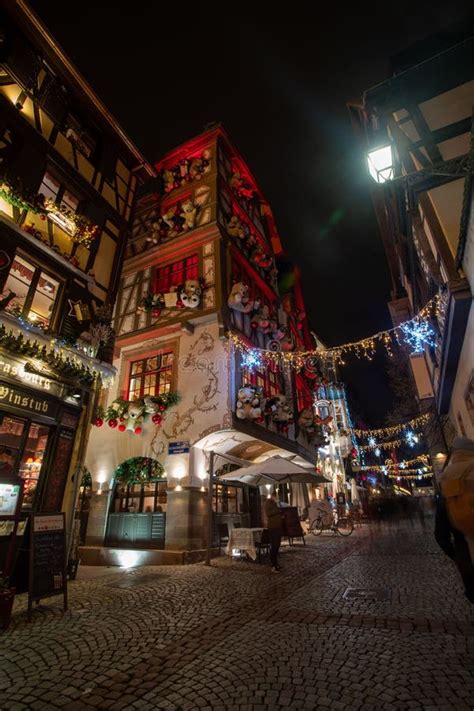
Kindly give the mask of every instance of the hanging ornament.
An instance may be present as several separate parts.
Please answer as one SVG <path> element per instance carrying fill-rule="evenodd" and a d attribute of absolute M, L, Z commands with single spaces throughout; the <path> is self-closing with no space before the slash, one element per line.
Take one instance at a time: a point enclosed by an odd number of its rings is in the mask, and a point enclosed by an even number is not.
<path fill-rule="evenodd" d="M 375 455 L 378 457 L 380 457 L 381 453 L 381 451 L 379 447 L 376 447 L 374 451 Z"/>
<path fill-rule="evenodd" d="M 423 353 L 426 347 L 431 347 L 435 345 L 435 332 L 427 321 L 419 320 L 420 319 L 414 320 L 400 324 L 400 327 L 403 333 L 404 340 L 412 349 L 412 354 L 419 353 Z"/>

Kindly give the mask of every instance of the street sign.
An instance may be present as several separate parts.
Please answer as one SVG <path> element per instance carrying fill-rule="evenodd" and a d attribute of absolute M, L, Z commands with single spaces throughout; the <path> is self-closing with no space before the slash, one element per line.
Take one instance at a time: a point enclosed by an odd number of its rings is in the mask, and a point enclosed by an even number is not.
<path fill-rule="evenodd" d="M 168 447 L 168 455 L 176 454 L 180 454 L 189 453 L 190 447 L 190 441 L 177 441 L 175 442 L 169 442 Z"/>

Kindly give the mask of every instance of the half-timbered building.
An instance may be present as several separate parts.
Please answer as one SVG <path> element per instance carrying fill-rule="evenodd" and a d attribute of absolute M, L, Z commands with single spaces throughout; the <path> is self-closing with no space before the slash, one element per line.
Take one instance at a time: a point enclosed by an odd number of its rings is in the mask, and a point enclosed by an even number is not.
<path fill-rule="evenodd" d="M 24 485 L 23 512 L 66 511 L 70 521 L 82 473 L 86 444 L 99 386 L 112 378 L 113 331 L 111 317 L 137 186 L 155 174 L 96 95 L 27 4 L 20 0 L 6 4 L 1 16 L 0 69 L 0 325 L 0 448 L 3 474 L 22 479 Z"/>
<path fill-rule="evenodd" d="M 319 448 L 329 445 L 329 436 L 338 437 L 337 457 L 329 447 L 323 452 L 328 484 L 344 487 L 344 470 L 341 452 L 347 454 L 347 431 L 340 413 L 337 431 L 330 433 L 341 396 L 326 392 L 327 382 L 314 361 L 298 369 L 260 362 L 256 348 L 285 353 L 314 348 L 297 275 L 282 258 L 281 243 L 269 205 L 243 159 L 219 124 L 169 153 L 155 165 L 158 177 L 145 186 L 139 199 L 122 272 L 114 318 L 116 382 L 103 399 L 106 417 L 99 417 L 99 427 L 92 433 L 86 461 L 95 481 L 84 559 L 105 561 L 121 562 L 120 549 L 164 548 L 165 552 L 203 549 L 207 535 L 206 496 L 209 452 L 224 453 L 251 462 L 279 453 L 315 468 Z M 249 486 L 214 485 L 214 516 L 217 523 L 256 525 L 260 522 L 260 499 Z M 179 403 L 168 408 L 169 394 L 178 393 Z M 278 275 L 292 276 L 283 280 L 287 289 L 278 288 Z"/>

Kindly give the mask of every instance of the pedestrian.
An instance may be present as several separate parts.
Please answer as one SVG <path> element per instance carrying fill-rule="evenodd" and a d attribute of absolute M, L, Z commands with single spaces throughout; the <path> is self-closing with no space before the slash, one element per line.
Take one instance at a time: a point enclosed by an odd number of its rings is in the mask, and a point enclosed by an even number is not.
<path fill-rule="evenodd" d="M 282 514 L 277 502 L 276 496 L 273 492 L 265 501 L 265 513 L 267 521 L 267 526 L 270 544 L 270 552 L 271 572 L 281 572 L 282 568 L 278 565 L 278 554 L 281 542 L 282 534 Z"/>
<path fill-rule="evenodd" d="M 464 437 L 455 439 L 448 462 L 440 477 L 441 492 L 436 503 L 435 536 L 437 542 L 443 550 L 456 564 L 464 585 L 466 597 L 470 602 L 474 604 L 474 441 Z"/>

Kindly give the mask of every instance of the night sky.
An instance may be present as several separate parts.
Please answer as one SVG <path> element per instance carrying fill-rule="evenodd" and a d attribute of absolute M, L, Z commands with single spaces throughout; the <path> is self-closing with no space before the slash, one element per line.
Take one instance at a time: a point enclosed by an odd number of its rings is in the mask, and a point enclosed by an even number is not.
<path fill-rule="evenodd" d="M 72 17 L 71 4 L 52 0 L 34 0 L 31 5 L 150 162 L 202 130 L 209 121 L 221 121 L 245 159 L 273 209 L 284 246 L 293 262 L 300 266 L 308 314 L 313 329 L 328 346 L 357 339 L 391 326 L 386 303 L 390 299 L 388 270 L 369 195 L 367 175 L 352 132 L 346 102 L 359 99 L 365 90 L 389 77 L 389 58 L 425 37 L 466 21 L 470 2 L 355 3 L 349 15 L 341 3 L 325 3 L 324 17 L 312 1 L 287 5 L 285 15 L 278 16 L 273 9 L 264 16 L 242 5 L 195 3 L 191 12 L 182 3 L 144 2 L 81 2 Z M 379 425 L 390 400 L 381 363 L 357 364 L 344 369 L 340 376 L 349 383 L 352 403 L 369 424 Z"/>

